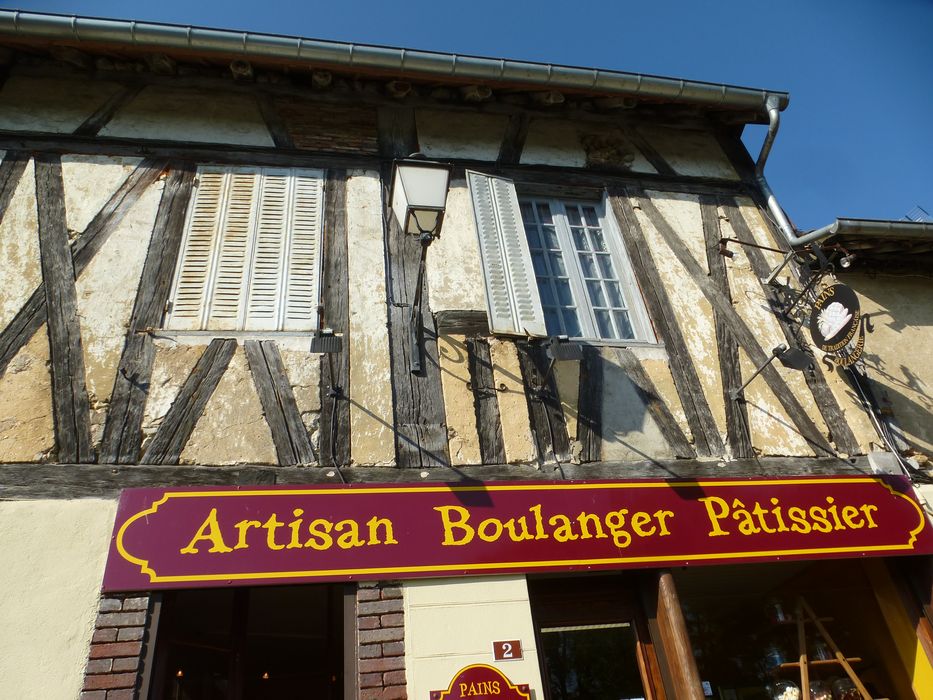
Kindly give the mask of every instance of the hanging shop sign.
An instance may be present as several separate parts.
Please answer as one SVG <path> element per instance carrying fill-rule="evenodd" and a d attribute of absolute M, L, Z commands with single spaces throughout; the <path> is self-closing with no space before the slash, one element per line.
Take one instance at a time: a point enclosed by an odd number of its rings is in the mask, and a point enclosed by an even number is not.
<path fill-rule="evenodd" d="M 861 316 L 858 299 L 854 291 L 846 285 L 834 284 L 820 291 L 812 305 L 810 321 L 810 331 L 814 344 L 825 353 L 830 355 L 827 362 L 828 366 L 848 366 L 856 362 L 860 357 L 864 348 L 865 331 L 871 332 L 872 328 L 867 315 Z"/>
<path fill-rule="evenodd" d="M 515 685 L 498 669 L 492 666 L 481 664 L 474 664 L 461 669 L 453 678 L 447 690 L 430 691 L 430 700 L 474 700 L 495 698 L 497 700 L 530 700 L 530 693 L 528 684 Z"/>
<path fill-rule="evenodd" d="M 774 479 L 715 479 L 687 482 L 657 481 L 474 483 L 467 485 L 377 485 L 125 490 L 121 496 L 103 585 L 108 591 L 395 578 L 408 578 L 582 569 L 586 570 L 786 559 L 933 553 L 933 533 L 905 477 L 884 476 Z"/>

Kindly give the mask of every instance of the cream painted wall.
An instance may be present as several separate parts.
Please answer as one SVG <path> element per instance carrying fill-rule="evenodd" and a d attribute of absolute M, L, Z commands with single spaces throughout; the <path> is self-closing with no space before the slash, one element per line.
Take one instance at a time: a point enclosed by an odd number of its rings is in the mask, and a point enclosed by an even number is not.
<path fill-rule="evenodd" d="M 507 576 L 466 579 L 439 579 L 407 582 L 403 585 L 406 638 L 406 672 L 409 698 L 429 698 L 430 691 L 446 689 L 457 672 L 465 666 L 481 663 L 497 667 L 515 684 L 529 683 L 533 698 L 540 700 L 544 697 L 527 588 L 524 576 Z M 524 660 L 494 661 L 491 642 L 515 639 L 522 641 Z"/>
<path fill-rule="evenodd" d="M 6 81 L 0 94 L 0 129 L 4 130 L 67 133 L 74 131 L 121 87 L 116 83 L 99 81 L 88 81 L 65 78 L 31 78 L 13 75 Z"/>
<path fill-rule="evenodd" d="M 74 700 L 79 696 L 97 609 L 100 588 L 116 510 L 116 501 L 90 499 L 86 500 L 0 502 L 0 550 L 3 554 L 0 569 L 0 589 L 4 598 L 0 608 L 0 697 L 13 699 Z"/>
<path fill-rule="evenodd" d="M 476 160 L 496 161 L 508 121 L 508 116 L 454 111 L 426 110 L 417 110 L 416 117 L 418 140 L 421 152 L 429 158 L 456 158 Z"/>
<path fill-rule="evenodd" d="M 863 314 L 870 314 L 875 331 L 866 335 L 863 355 L 871 381 L 881 391 L 876 391 L 883 407 L 890 407 L 895 422 L 909 445 L 933 458 L 933 423 L 930 418 L 933 406 L 933 364 L 930 360 L 930 350 L 933 339 L 933 290 L 929 278 L 887 275 L 845 274 L 838 281 L 852 287 L 858 294 Z"/>
<path fill-rule="evenodd" d="M 428 296 L 432 311 L 453 310 L 486 310 L 485 284 L 481 268 L 479 246 L 474 220 L 473 208 L 465 180 L 452 180 L 447 198 L 447 205 L 440 237 L 432 243 L 427 255 L 426 274 Z"/>

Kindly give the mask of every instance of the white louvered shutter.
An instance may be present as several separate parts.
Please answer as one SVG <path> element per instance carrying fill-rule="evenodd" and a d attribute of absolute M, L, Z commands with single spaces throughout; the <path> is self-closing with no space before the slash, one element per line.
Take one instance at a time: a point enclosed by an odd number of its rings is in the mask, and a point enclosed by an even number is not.
<path fill-rule="evenodd" d="M 291 234 L 287 256 L 287 261 L 282 329 L 289 331 L 311 330 L 316 327 L 321 272 L 323 217 L 324 175 L 322 171 L 296 171 L 293 180 L 293 192 Z"/>
<path fill-rule="evenodd" d="M 283 274 L 287 251 L 287 241 L 289 226 L 290 179 L 288 170 L 264 170 L 256 226 L 256 237 L 247 299 L 244 327 L 253 330 L 278 330 L 283 287 Z"/>
<path fill-rule="evenodd" d="M 260 178 L 256 172 L 233 172 L 227 175 L 228 183 L 222 226 L 217 268 L 210 290 L 210 300 L 206 328 L 210 330 L 227 330 L 241 328 L 246 286 L 248 282 L 252 254 Z"/>
<path fill-rule="evenodd" d="M 171 297 L 172 305 L 167 328 L 179 330 L 196 330 L 202 328 L 207 305 L 208 289 L 216 265 L 217 241 L 220 229 L 220 221 L 226 185 L 225 174 L 219 170 L 201 170 L 198 175 L 198 183 L 194 191 L 193 202 L 189 208 L 184 239 Z"/>
<path fill-rule="evenodd" d="M 467 170 L 467 177 L 472 200 L 485 280 L 490 332 L 495 333 L 538 336 L 547 335 L 537 284 L 514 185 L 510 180 Z"/>

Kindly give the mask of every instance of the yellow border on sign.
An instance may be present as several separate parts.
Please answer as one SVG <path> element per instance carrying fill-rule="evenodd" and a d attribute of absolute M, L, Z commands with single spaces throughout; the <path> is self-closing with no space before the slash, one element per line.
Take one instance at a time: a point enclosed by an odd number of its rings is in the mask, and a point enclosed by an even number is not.
<path fill-rule="evenodd" d="M 511 681 L 501 670 L 493 666 L 486 664 L 471 664 L 461 669 L 455 673 L 446 691 L 442 691 L 437 700 L 445 700 L 453 691 L 453 686 L 458 677 L 470 669 L 479 668 L 490 669 L 499 675 L 508 685 L 510 690 L 514 690 L 519 695 L 530 700 L 530 692 L 527 693 L 520 690 L 518 686 Z"/>
<path fill-rule="evenodd" d="M 911 550 L 926 522 L 924 514 L 917 502 L 905 494 L 896 491 L 881 479 L 873 477 L 845 477 L 816 479 L 756 480 L 669 482 L 630 482 L 551 484 L 492 484 L 481 486 L 391 487 L 259 490 L 167 492 L 150 506 L 127 519 L 118 530 L 115 543 L 118 553 L 127 561 L 140 567 L 140 573 L 147 575 L 152 583 L 198 582 L 240 580 L 307 578 L 339 576 L 447 572 L 464 572 L 494 570 L 533 569 L 557 566 L 578 566 L 677 562 L 742 559 L 834 553 L 889 552 Z M 172 498 L 269 496 L 274 495 L 339 494 L 434 493 L 488 491 L 505 491 L 657 488 L 724 487 L 758 485 L 780 485 L 866 483 L 870 482 L 883 486 L 893 495 L 904 499 L 914 507 L 919 519 L 917 527 L 910 531 L 910 538 L 907 544 L 783 550 L 755 551 L 678 555 L 537 561 L 523 562 L 431 565 L 276 572 L 254 572 L 235 574 L 215 574 L 160 576 L 149 566 L 149 562 L 132 555 L 124 548 L 123 537 L 129 526 L 135 521 L 157 512 L 158 508 Z"/>

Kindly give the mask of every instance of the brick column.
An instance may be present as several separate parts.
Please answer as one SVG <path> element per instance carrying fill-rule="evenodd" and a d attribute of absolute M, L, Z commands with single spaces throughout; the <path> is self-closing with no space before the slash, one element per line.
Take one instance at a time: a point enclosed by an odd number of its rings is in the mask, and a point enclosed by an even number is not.
<path fill-rule="evenodd" d="M 150 602 L 149 593 L 104 594 L 100 601 L 80 700 L 134 700 L 137 693 L 137 682 Z"/>
<path fill-rule="evenodd" d="M 405 669 L 404 621 L 402 591 L 397 582 L 363 582 L 357 592 L 357 615 L 359 650 L 359 700 L 407 700 Z"/>

